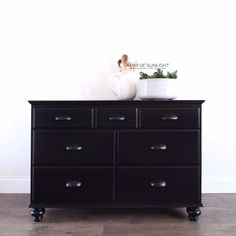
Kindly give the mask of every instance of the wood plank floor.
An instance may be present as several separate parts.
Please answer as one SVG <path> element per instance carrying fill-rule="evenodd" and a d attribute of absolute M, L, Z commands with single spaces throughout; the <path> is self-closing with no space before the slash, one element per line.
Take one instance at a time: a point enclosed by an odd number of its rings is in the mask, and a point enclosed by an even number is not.
<path fill-rule="evenodd" d="M 108 236 L 191 236 L 236 236 L 236 194 L 204 194 L 203 197 L 204 208 L 202 208 L 202 214 L 198 222 L 192 222 L 187 219 L 187 215 L 185 209 L 177 208 L 179 209 L 47 209 L 42 222 L 37 223 L 33 222 L 28 209 L 29 199 L 29 194 L 0 194 L 0 236 L 26 236 L 30 235 L 32 236 L 45 235 L 49 236 L 53 235 L 58 236 L 99 236 L 103 235 Z"/>

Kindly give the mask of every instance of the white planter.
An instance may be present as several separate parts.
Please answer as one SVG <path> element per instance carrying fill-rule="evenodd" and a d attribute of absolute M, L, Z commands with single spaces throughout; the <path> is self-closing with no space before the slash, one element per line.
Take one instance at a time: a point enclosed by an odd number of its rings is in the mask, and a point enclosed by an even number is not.
<path fill-rule="evenodd" d="M 177 81 L 176 79 L 158 78 L 154 78 L 152 79 L 145 79 L 139 80 L 138 87 L 138 97 L 142 99 L 159 99 L 163 100 L 174 99 L 178 96 L 176 96 L 177 88 Z"/>

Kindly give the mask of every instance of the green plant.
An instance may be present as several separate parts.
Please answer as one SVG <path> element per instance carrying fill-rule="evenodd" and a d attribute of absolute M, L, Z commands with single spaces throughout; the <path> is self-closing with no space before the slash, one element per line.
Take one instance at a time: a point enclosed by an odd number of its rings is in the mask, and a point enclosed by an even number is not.
<path fill-rule="evenodd" d="M 140 72 L 140 79 L 150 79 L 151 78 L 150 75 L 146 74 L 148 73 Z"/>
<path fill-rule="evenodd" d="M 140 79 L 148 79 L 161 78 L 176 79 L 177 77 L 177 70 L 172 72 L 167 72 L 166 75 L 163 73 L 163 69 L 162 71 L 159 67 L 157 70 L 158 71 L 152 72 L 154 73 L 150 75 L 146 73 L 142 72 L 140 72 Z"/>
<path fill-rule="evenodd" d="M 167 72 L 167 78 L 169 78 L 176 79 L 177 77 L 177 70 L 172 72 Z"/>
<path fill-rule="evenodd" d="M 151 78 L 166 78 L 166 77 L 163 73 L 163 71 L 159 68 L 158 67 L 157 71 L 154 72 L 151 76 Z"/>

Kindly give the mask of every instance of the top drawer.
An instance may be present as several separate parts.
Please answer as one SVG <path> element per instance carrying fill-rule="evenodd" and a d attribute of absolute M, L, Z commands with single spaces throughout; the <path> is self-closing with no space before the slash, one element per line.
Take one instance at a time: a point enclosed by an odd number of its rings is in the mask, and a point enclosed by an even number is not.
<path fill-rule="evenodd" d="M 141 128 L 150 128 L 171 129 L 196 129 L 200 128 L 200 109 L 198 108 L 188 108 L 178 107 L 174 107 L 172 108 L 144 108 L 140 110 L 140 124 Z"/>
<path fill-rule="evenodd" d="M 100 128 L 135 128 L 136 126 L 136 109 L 134 108 L 102 108 L 97 110 L 97 127 Z"/>
<path fill-rule="evenodd" d="M 46 127 L 55 128 L 68 128 L 72 127 L 87 128 L 91 128 L 92 126 L 92 114 L 93 110 L 89 108 L 81 108 L 77 109 L 69 108 L 34 108 L 33 111 L 33 128 L 48 128 Z"/>

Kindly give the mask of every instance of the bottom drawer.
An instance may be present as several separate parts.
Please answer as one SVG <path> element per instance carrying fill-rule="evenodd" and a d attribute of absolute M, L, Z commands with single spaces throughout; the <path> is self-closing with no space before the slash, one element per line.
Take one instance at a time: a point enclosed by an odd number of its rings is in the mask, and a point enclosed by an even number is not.
<path fill-rule="evenodd" d="M 32 203 L 41 203 L 45 204 L 50 203 L 54 204 L 61 203 L 67 204 L 86 203 L 95 203 L 112 202 L 113 198 L 113 168 L 33 168 L 32 173 L 33 180 L 32 185 Z"/>
<path fill-rule="evenodd" d="M 118 183 L 117 198 L 118 202 L 123 203 L 141 203 L 146 204 L 150 203 L 157 204 L 176 204 L 174 205 L 183 204 L 197 204 L 201 202 L 200 177 L 200 169 L 197 167 L 186 167 L 182 168 L 176 167 L 152 168 L 131 168 L 126 167 L 118 169 Z"/>

